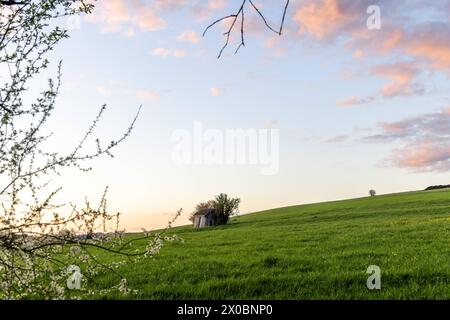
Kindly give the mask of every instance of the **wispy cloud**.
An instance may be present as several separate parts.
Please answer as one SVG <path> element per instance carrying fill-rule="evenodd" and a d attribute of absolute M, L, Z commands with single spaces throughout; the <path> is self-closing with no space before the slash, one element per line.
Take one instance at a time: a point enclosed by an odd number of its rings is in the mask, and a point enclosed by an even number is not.
<path fill-rule="evenodd" d="M 177 39 L 180 41 L 187 42 L 195 44 L 198 44 L 201 40 L 200 36 L 194 31 L 192 30 L 185 30 L 177 36 Z"/>
<path fill-rule="evenodd" d="M 324 143 L 333 144 L 337 144 L 345 142 L 349 140 L 349 136 L 345 135 L 338 135 L 340 136 L 333 137 L 324 141 Z"/>
<path fill-rule="evenodd" d="M 404 96 L 408 96 L 421 95 L 425 94 L 426 90 L 416 79 L 420 73 L 420 69 L 413 63 L 405 63 L 397 63 L 378 65 L 374 67 L 370 70 L 369 75 L 388 79 L 389 82 L 383 85 L 379 92 L 373 94 L 365 97 L 361 97 L 353 96 L 338 103 L 339 106 L 346 107 L 370 103 L 375 101 L 378 99 L 387 99 Z"/>
<path fill-rule="evenodd" d="M 419 84 L 413 82 L 419 73 L 419 68 L 411 63 L 396 63 L 392 64 L 380 65 L 372 69 L 372 74 L 381 76 L 390 80 L 388 84 L 384 85 L 381 91 L 381 95 L 385 98 L 390 98 L 399 96 L 420 95 L 424 93 L 424 88 Z"/>
<path fill-rule="evenodd" d="M 186 56 L 187 54 L 185 50 L 179 49 L 171 49 L 160 47 L 161 48 L 156 48 L 151 51 L 152 55 L 162 57 L 170 57 L 181 58 Z"/>
<path fill-rule="evenodd" d="M 98 85 L 96 86 L 96 90 L 100 95 L 107 96 L 108 96 L 112 94 L 112 90 L 106 86 L 104 85 Z"/>
<path fill-rule="evenodd" d="M 105 84 L 98 85 L 94 88 L 100 95 L 108 97 L 111 96 L 133 96 L 144 102 L 152 102 L 156 101 L 160 99 L 160 95 L 157 91 L 150 89 L 135 89 L 128 83 L 126 81 L 109 79 Z"/>
<path fill-rule="evenodd" d="M 390 163 L 395 166 L 422 171 L 445 171 L 450 170 L 450 106 L 438 112 L 424 114 L 419 116 L 407 118 L 396 122 L 385 122 L 379 124 L 379 133 L 363 137 L 361 141 L 371 143 L 396 143 L 401 146 L 396 148 L 389 159 Z"/>
<path fill-rule="evenodd" d="M 349 32 L 358 27 L 358 12 L 360 17 L 367 7 L 368 1 L 349 1 L 327 0 L 301 1 L 294 14 L 293 19 L 297 26 L 298 32 L 302 35 L 308 35 L 320 40 L 328 40 L 340 36 L 345 32 Z"/>
<path fill-rule="evenodd" d="M 350 107 L 363 104 L 369 103 L 374 101 L 375 99 L 376 101 L 376 97 L 372 96 L 368 96 L 363 98 L 358 98 L 357 96 L 353 96 L 349 98 L 338 102 L 338 106 L 343 107 Z"/>
<path fill-rule="evenodd" d="M 133 24 L 137 26 L 141 31 L 157 31 L 163 29 L 167 26 L 167 22 L 163 18 L 159 16 L 157 11 L 154 8 L 143 5 L 141 5 L 135 16 L 133 16 L 132 20 Z"/>
<path fill-rule="evenodd" d="M 226 0 L 209 0 L 207 5 L 209 9 L 215 10 L 220 9 L 222 9 L 226 7 L 228 3 L 228 1 Z"/>
<path fill-rule="evenodd" d="M 223 9 L 228 5 L 228 1 L 224 0 L 204 0 L 196 2 L 192 9 L 192 12 L 194 16 L 197 21 L 202 22 L 212 17 L 214 12 Z"/>
<path fill-rule="evenodd" d="M 124 28 L 124 25 L 128 24 L 131 20 L 131 13 L 126 1 L 122 0 L 110 0 L 99 3 L 95 3 L 96 7 L 93 14 L 87 16 L 87 20 L 93 22 L 102 24 L 102 32 L 123 32 Z"/>
<path fill-rule="evenodd" d="M 211 89 L 210 87 L 210 92 L 212 96 L 218 96 L 222 95 L 225 91 L 225 89 L 223 88 L 216 87 L 212 87 Z"/>
<path fill-rule="evenodd" d="M 144 90 L 141 90 L 137 92 L 137 97 L 141 100 L 148 102 L 153 102 L 159 100 L 160 96 L 158 93 L 152 90 L 148 89 Z"/>
<path fill-rule="evenodd" d="M 150 3 L 146 1 L 142 0 L 126 1 L 128 0 L 110 0 L 95 2 L 96 7 L 93 14 L 88 16 L 87 20 L 95 23 L 102 24 L 102 32 L 119 32 L 126 36 L 130 36 L 134 35 L 134 28 L 144 32 L 152 32 L 161 30 L 167 27 L 168 23 L 162 16 L 167 13 L 178 9 L 188 5 L 188 0 L 157 0 Z"/>

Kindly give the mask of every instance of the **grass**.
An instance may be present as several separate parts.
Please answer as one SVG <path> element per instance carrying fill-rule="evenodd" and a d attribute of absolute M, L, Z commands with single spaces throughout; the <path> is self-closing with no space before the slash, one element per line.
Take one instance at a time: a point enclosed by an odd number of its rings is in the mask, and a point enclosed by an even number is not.
<path fill-rule="evenodd" d="M 126 276 L 131 287 L 141 292 L 133 298 L 144 299 L 450 299 L 450 189 L 432 191 L 404 193 L 275 209 L 233 218 L 230 225 L 194 231 L 191 227 L 175 228 L 175 232 L 184 239 L 184 243 L 168 243 L 156 257 L 122 267 L 119 271 Z M 379 265 L 382 273 L 382 290 L 368 290 L 366 286 L 367 277 L 366 270 L 369 265 Z M 117 283 L 119 279 L 114 274 L 103 274 L 97 279 L 101 287 L 107 288 Z M 113 293 L 95 298 L 122 298 Z M 108 260 L 113 258 L 102 253 L 100 258 Z M 143 242 L 136 245 L 144 246 Z"/>

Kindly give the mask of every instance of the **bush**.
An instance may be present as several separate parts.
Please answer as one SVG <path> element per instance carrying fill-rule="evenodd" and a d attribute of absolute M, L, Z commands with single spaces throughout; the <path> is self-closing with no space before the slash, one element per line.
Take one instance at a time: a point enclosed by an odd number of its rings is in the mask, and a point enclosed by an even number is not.
<path fill-rule="evenodd" d="M 215 209 L 215 218 L 216 225 L 224 225 L 228 223 L 230 216 L 236 214 L 241 200 L 238 198 L 229 198 L 227 194 L 221 193 L 215 197 L 212 201 L 213 208 Z"/>

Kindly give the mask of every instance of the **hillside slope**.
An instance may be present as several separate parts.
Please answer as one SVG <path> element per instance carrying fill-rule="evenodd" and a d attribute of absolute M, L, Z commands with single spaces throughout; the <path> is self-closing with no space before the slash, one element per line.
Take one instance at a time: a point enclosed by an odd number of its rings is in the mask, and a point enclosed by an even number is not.
<path fill-rule="evenodd" d="M 177 228 L 175 232 L 183 238 L 184 243 L 168 243 L 157 257 L 125 267 L 120 271 L 128 278 L 130 286 L 141 291 L 135 298 L 156 299 L 354 299 L 386 299 L 450 298 L 450 190 L 436 190 L 388 195 L 375 197 L 281 208 L 238 217 L 226 226 L 195 231 L 188 227 Z M 382 290 L 369 291 L 366 286 L 367 277 L 366 270 L 369 265 L 379 265 L 382 273 Z M 117 275 L 103 275 L 98 280 L 103 288 L 117 283 Z M 108 296 L 100 298 L 117 298 L 120 296 Z"/>

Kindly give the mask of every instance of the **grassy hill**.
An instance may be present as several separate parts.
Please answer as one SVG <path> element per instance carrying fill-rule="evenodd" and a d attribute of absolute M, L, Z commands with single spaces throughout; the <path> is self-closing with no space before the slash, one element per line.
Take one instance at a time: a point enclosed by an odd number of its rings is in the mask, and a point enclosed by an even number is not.
<path fill-rule="evenodd" d="M 228 226 L 198 230 L 187 227 L 175 228 L 176 233 L 184 239 L 184 243 L 168 243 L 156 258 L 125 266 L 120 270 L 128 279 L 130 287 L 141 290 L 135 298 L 146 299 L 380 299 L 392 298 L 397 299 L 450 299 L 450 189 L 432 191 L 414 192 L 282 208 L 265 211 L 234 218 Z M 379 265 L 382 273 L 382 290 L 369 291 L 366 286 L 367 277 L 366 270 L 369 265 Z M 98 280 L 101 287 L 108 287 L 118 282 L 117 275 L 101 275 Z M 97 298 L 120 298 L 112 295 Z"/>

